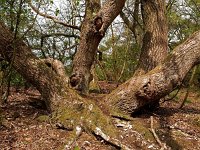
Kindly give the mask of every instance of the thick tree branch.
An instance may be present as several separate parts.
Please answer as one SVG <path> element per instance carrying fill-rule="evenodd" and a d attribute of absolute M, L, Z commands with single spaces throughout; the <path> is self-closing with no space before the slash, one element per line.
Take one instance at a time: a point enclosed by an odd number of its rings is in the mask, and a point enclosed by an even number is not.
<path fill-rule="evenodd" d="M 126 0 L 109 0 L 105 2 L 105 3 L 98 13 L 97 16 L 98 17 L 102 18 L 103 23 L 102 26 L 99 31 L 101 34 L 105 34 L 105 33 L 107 29 L 113 21 L 119 14 L 124 6 Z"/>
<path fill-rule="evenodd" d="M 34 12 L 35 12 L 41 16 L 45 17 L 46 18 L 50 19 L 56 23 L 60 24 L 66 27 L 71 27 L 69 28 L 80 30 L 80 27 L 73 25 L 71 25 L 65 22 L 61 21 L 55 17 L 49 15 L 45 13 L 40 12 L 34 5 L 33 7 L 33 3 L 32 5 L 31 0 L 28 1 L 30 2 L 28 2 L 30 7 L 32 8 Z"/>
<path fill-rule="evenodd" d="M 59 88 L 57 87 L 66 87 L 67 85 L 65 79 L 67 78 L 62 78 L 64 77 L 57 74 L 64 74 L 60 72 L 61 69 L 57 69 L 57 73 L 41 60 L 36 57 L 31 51 L 31 49 L 26 46 L 21 40 L 17 40 L 13 41 L 14 36 L 3 23 L 0 22 L 0 53 L 3 58 L 7 61 L 12 61 L 14 69 L 19 72 L 22 76 L 37 88 L 45 99 L 46 104 L 49 110 L 49 111 L 53 111 L 56 107 L 61 99 L 56 97 L 56 93 L 60 93 L 61 92 Z M 15 52 L 15 57 L 13 57 L 13 56 Z M 55 65 L 54 68 L 56 68 Z"/>
<path fill-rule="evenodd" d="M 123 84 L 119 86 L 116 90 L 111 93 L 105 100 L 115 112 L 126 113 L 130 114 L 138 110 L 142 107 L 146 105 L 154 102 L 165 96 L 169 93 L 180 84 L 190 69 L 195 65 L 200 63 L 200 31 L 195 33 L 187 40 L 184 43 L 177 47 L 175 49 L 165 60 L 162 64 L 158 65 L 157 67 L 146 74 L 137 77 L 133 77 Z"/>
<path fill-rule="evenodd" d="M 118 15 L 121 11 L 124 5 L 125 1 L 126 0 L 108 0 L 104 3 L 102 7 L 100 9 L 100 2 L 101 1 L 98 0 L 94 1 L 87 1 L 86 10 L 86 15 L 81 28 L 81 38 L 79 47 L 77 52 L 75 55 L 73 62 L 73 71 L 72 75 L 70 79 L 72 87 L 76 88 L 75 89 L 80 91 L 85 94 L 88 93 L 89 88 L 89 84 L 92 78 L 90 71 L 95 58 L 95 56 L 97 52 L 97 48 L 107 29 L 112 22 Z"/>
<path fill-rule="evenodd" d="M 138 65 L 138 69 L 136 70 L 135 75 L 139 75 L 144 74 L 153 69 L 154 68 L 166 58 L 168 51 L 168 29 L 166 17 L 165 1 L 161 0 L 151 0 L 145 1 L 147 0 L 141 0 L 141 8 L 145 31 L 143 39 L 140 57 Z"/>

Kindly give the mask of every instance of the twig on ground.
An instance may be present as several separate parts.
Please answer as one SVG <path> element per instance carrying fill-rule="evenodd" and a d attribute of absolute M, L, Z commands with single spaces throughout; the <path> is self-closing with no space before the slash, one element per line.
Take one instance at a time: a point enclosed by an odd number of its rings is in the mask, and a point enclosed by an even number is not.
<path fill-rule="evenodd" d="M 150 130 L 152 133 L 156 141 L 159 145 L 161 148 L 161 150 L 167 149 L 166 144 L 161 142 L 155 131 L 154 127 L 153 126 L 153 116 L 150 117 L 151 122 L 151 126 Z"/>

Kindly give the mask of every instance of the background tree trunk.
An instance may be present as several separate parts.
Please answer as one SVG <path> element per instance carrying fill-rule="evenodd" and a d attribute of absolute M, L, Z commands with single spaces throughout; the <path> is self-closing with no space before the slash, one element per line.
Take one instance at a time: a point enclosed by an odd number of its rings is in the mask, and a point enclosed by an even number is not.
<path fill-rule="evenodd" d="M 143 39 L 142 48 L 137 71 L 136 71 L 135 75 L 140 75 L 145 73 L 153 69 L 154 68 L 165 59 L 167 55 L 168 37 L 168 30 L 166 16 L 165 1 L 161 0 L 142 0 L 141 3 L 142 16 L 143 18 L 145 33 Z"/>

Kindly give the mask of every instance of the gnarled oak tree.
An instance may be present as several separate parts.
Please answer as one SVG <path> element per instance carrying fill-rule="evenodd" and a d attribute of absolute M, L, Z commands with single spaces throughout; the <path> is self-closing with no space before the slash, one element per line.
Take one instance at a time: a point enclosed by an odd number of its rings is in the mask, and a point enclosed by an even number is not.
<path fill-rule="evenodd" d="M 2 23 L 0 23 L 0 55 L 7 61 L 12 61 L 13 66 L 21 75 L 38 89 L 44 99 L 48 109 L 52 114 L 52 122 L 63 126 L 68 129 L 73 129 L 78 126 L 86 131 L 86 132 L 101 136 L 105 140 L 114 144 L 124 149 L 131 149 L 131 147 L 124 144 L 118 140 L 117 141 L 119 132 L 112 122 L 112 118 L 113 116 L 127 119 L 127 116 L 144 106 L 160 99 L 172 91 L 177 85 L 181 83 L 187 73 L 192 67 L 200 62 L 200 31 L 195 33 L 183 43 L 174 49 L 175 50 L 163 60 L 152 70 L 147 69 L 148 72 L 138 76 L 134 76 L 116 89 L 110 94 L 103 98 L 102 103 L 106 111 L 102 111 L 98 105 L 90 99 L 77 94 L 76 91 L 70 88 L 68 78 L 64 73 L 63 67 L 61 63 L 52 59 L 42 60 L 38 58 L 32 53 L 30 48 L 26 46 L 24 42 L 19 39 L 14 39 L 13 33 Z M 100 41 L 104 35 L 106 30 L 113 20 L 119 14 L 123 7 L 125 0 L 108 0 L 101 8 L 98 0 L 94 1 L 87 1 L 87 4 L 90 9 L 86 9 L 86 14 L 85 19 L 81 28 L 81 37 L 79 49 L 74 60 L 74 73 L 71 78 L 72 85 L 76 87 L 80 81 L 84 81 L 83 86 L 87 87 L 90 76 L 90 68 L 93 62 L 97 47 Z M 166 48 L 166 36 L 161 39 L 156 39 L 156 34 L 154 39 L 154 34 L 151 35 L 153 39 L 151 42 L 150 47 L 157 47 L 158 49 L 163 48 L 159 46 L 164 40 L 165 46 L 163 50 L 165 54 Z M 164 32 L 162 36 L 166 35 L 166 28 L 158 27 L 159 32 Z M 159 21 L 160 15 L 156 14 L 157 18 L 155 21 Z M 161 0 L 156 0 L 155 3 L 160 4 Z M 165 19 L 161 17 L 161 22 L 164 23 Z M 153 7 L 157 8 L 157 5 L 152 5 Z M 76 81 L 76 78 L 79 78 L 83 78 Z M 150 32 L 146 33 L 149 37 Z M 84 91 L 85 87 L 80 89 Z"/>

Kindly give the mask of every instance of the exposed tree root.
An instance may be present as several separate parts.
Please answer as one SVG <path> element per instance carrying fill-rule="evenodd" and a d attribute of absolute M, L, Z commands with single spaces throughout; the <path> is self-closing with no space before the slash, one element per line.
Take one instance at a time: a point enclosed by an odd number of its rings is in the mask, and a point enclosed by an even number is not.
<path fill-rule="evenodd" d="M 114 124 L 110 117 L 108 117 L 108 114 L 106 115 L 97 107 L 90 103 L 87 102 L 80 106 L 83 108 L 81 108 L 76 106 L 77 104 L 76 105 L 72 105 L 66 109 L 58 113 L 54 113 L 56 114 L 53 122 L 57 125 L 56 126 L 62 129 L 68 129 L 72 126 L 71 134 L 67 144 L 66 143 L 65 149 L 67 150 L 76 146 L 76 142 L 81 135 L 83 131 L 87 133 L 88 134 L 95 136 L 96 138 L 98 137 L 103 140 L 110 145 L 117 148 L 124 150 L 129 150 L 133 149 L 130 145 L 126 145 L 118 138 L 119 132 L 117 128 Z M 59 122 L 59 125 L 56 124 Z M 71 109 L 73 110 L 68 110 Z M 65 116 L 64 118 L 62 117 Z"/>
<path fill-rule="evenodd" d="M 88 127 L 87 125 L 83 125 L 83 127 L 79 125 L 78 124 L 75 128 L 75 131 L 72 132 L 69 139 L 70 139 L 66 145 L 64 147 L 65 150 L 70 150 L 74 147 L 77 146 L 76 143 L 78 139 L 79 139 L 82 134 L 83 131 L 87 132 L 86 133 L 94 135 L 96 138 L 99 137 L 112 146 L 122 150 L 131 150 L 132 148 L 126 145 L 125 145 L 120 141 L 116 138 L 114 138 L 108 134 L 104 133 L 99 127 L 96 126 L 95 128 L 92 124 L 93 127 Z"/>
<path fill-rule="evenodd" d="M 127 146 L 123 144 L 117 139 L 111 137 L 103 132 L 100 128 L 96 127 L 94 131 L 93 131 L 96 136 L 99 136 L 104 140 L 114 146 L 119 148 L 123 150 L 130 150 L 132 149 Z"/>

